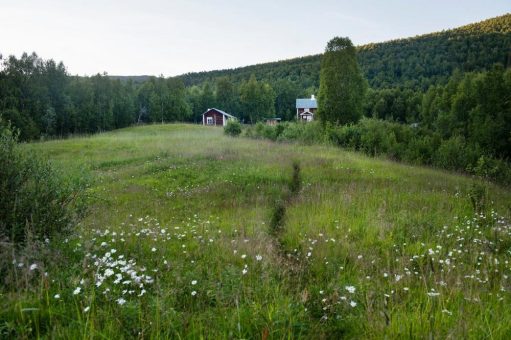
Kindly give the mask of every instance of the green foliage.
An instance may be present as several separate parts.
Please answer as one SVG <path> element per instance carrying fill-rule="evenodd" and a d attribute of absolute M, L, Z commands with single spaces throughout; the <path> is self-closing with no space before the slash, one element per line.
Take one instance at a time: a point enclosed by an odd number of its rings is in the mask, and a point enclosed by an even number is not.
<path fill-rule="evenodd" d="M 307 144 L 312 144 L 320 142 L 324 140 L 324 129 L 319 122 L 313 122 L 305 124 L 301 123 L 294 123 L 284 122 L 273 126 L 260 123 L 247 127 L 245 134 L 245 136 L 253 138 L 264 138 L 276 141 L 276 140 L 283 141 L 296 141 Z"/>
<path fill-rule="evenodd" d="M 275 103 L 275 111 L 276 115 L 284 120 L 290 121 L 296 119 L 296 113 L 295 106 L 296 100 L 300 95 L 300 91 L 297 85 L 289 80 L 285 79 L 277 81 L 274 85 L 274 89 L 276 94 Z M 309 93 L 306 97 L 310 97 Z M 314 92 L 311 94 L 315 94 Z"/>
<path fill-rule="evenodd" d="M 37 156 L 33 153 L 23 151 L 17 144 L 17 135 L 7 126 L 0 129 L 0 237 L 16 244 L 26 243 L 27 238 L 42 240 L 67 233 L 84 207 L 83 191 L 85 187 L 82 180 L 66 178 L 47 161 Z"/>
<path fill-rule="evenodd" d="M 224 128 L 224 133 L 232 137 L 236 137 L 240 135 L 242 131 L 242 128 L 240 123 L 239 122 L 239 121 L 233 119 L 229 119 L 225 127 Z"/>
<path fill-rule="evenodd" d="M 74 133 L 91 133 L 125 127 L 137 122 L 158 122 L 191 120 L 191 110 L 186 100 L 185 90 L 183 82 L 175 77 L 169 79 L 150 77 L 142 85 L 136 85 L 131 81 L 122 82 L 118 79 L 111 78 L 105 74 L 98 74 L 91 77 L 73 77 L 68 74 L 64 65 L 50 60 L 44 61 L 34 53 L 30 55 L 25 53 L 19 59 L 13 56 L 4 60 L 0 72 L 0 114 L 20 131 L 20 140 L 36 139 L 43 136 L 64 136 Z"/>
<path fill-rule="evenodd" d="M 362 115 L 363 103 L 366 87 L 365 81 L 359 69 L 356 56 L 356 50 L 349 38 L 342 38 L 336 37 L 329 41 L 321 61 L 320 82 L 318 101 L 318 117 L 323 123 L 327 122 L 341 124 L 346 124 L 358 121 Z"/>
<path fill-rule="evenodd" d="M 471 145 L 463 136 L 455 136 L 443 140 L 440 135 L 429 130 L 408 125 L 370 118 L 363 118 L 356 124 L 340 126 L 330 125 L 323 126 L 316 122 L 304 124 L 300 123 L 281 123 L 277 134 L 277 127 L 260 124 L 248 129 L 246 135 L 250 137 L 284 141 L 297 141 L 307 144 L 322 143 L 327 142 L 348 149 L 360 151 L 372 156 L 382 155 L 395 160 L 421 165 L 433 165 L 440 168 L 465 172 L 506 184 L 511 183 L 511 165 L 506 161 L 488 156 L 483 149 L 475 145 Z"/>
<path fill-rule="evenodd" d="M 224 111 L 232 114 L 238 111 L 238 100 L 239 96 L 236 89 L 233 84 L 228 77 L 222 77 L 216 80 L 216 84 L 215 103 L 218 108 Z"/>
<path fill-rule="evenodd" d="M 248 81 L 240 85 L 240 102 L 242 115 L 241 118 L 251 123 L 255 123 L 273 115 L 275 108 L 274 106 L 275 94 L 272 88 L 269 84 L 257 81 L 257 80 L 253 74 Z"/>
<path fill-rule="evenodd" d="M 362 71 L 370 86 L 375 89 L 403 87 L 415 90 L 425 90 L 434 84 L 445 84 L 456 68 L 465 72 L 486 70 L 497 62 L 509 66 L 509 47 L 511 43 L 511 13 L 498 17 L 453 29 L 409 38 L 400 39 L 379 43 L 373 43 L 357 47 L 358 60 Z M 213 81 L 219 77 L 228 76 L 234 84 L 239 84 L 254 74 L 260 80 L 273 84 L 282 79 L 287 79 L 296 84 L 301 91 L 311 87 L 319 88 L 320 59 L 322 55 L 315 55 L 274 62 L 232 69 L 184 74 L 180 77 L 187 86 L 197 85 L 208 81 Z"/>

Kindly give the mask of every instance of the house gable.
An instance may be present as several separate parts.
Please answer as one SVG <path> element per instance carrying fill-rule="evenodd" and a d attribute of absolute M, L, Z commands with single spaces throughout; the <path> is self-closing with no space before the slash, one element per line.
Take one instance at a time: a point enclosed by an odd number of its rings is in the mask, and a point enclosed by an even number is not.
<path fill-rule="evenodd" d="M 203 125 L 218 126 L 224 126 L 226 125 L 228 120 L 231 119 L 235 119 L 235 117 L 221 110 L 215 108 L 211 108 L 204 112 L 203 115 Z"/>

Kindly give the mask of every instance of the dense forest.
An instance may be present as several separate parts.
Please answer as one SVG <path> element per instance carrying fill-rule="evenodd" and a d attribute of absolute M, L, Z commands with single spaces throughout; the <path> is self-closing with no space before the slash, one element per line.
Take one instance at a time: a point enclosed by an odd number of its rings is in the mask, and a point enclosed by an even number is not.
<path fill-rule="evenodd" d="M 359 63 L 371 88 L 403 87 L 426 90 L 431 84 L 446 83 L 453 70 L 470 71 L 484 70 L 496 63 L 511 66 L 511 13 L 495 18 L 449 30 L 415 37 L 365 45 L 357 47 Z M 180 76 L 187 86 L 198 85 L 208 81 L 213 82 L 219 77 L 227 76 L 235 83 L 239 83 L 253 74 L 260 80 L 273 84 L 279 80 L 286 79 L 294 83 L 302 90 L 312 87 L 316 89 L 319 85 L 320 54 L 304 57 L 231 69 L 206 72 L 190 73 Z"/>
<path fill-rule="evenodd" d="M 287 120 L 294 119 L 295 98 L 319 93 L 320 55 L 311 56 L 235 69 L 187 74 L 172 78 L 142 76 L 133 78 L 100 74 L 90 77 L 70 76 L 62 62 L 41 59 L 35 53 L 3 58 L 0 70 L 0 115 L 20 132 L 20 139 L 27 140 L 80 133 L 93 133 L 122 127 L 137 123 L 182 121 L 199 122 L 201 115 L 207 108 L 218 107 L 237 116 L 242 122 L 253 123 L 275 115 Z M 459 138 L 492 157 L 509 159 L 511 147 L 511 97 L 511 14 L 450 30 L 404 39 L 356 47 L 358 62 L 369 87 L 363 103 L 363 115 L 370 118 L 416 126 L 433 132 L 427 136 L 444 140 Z"/>

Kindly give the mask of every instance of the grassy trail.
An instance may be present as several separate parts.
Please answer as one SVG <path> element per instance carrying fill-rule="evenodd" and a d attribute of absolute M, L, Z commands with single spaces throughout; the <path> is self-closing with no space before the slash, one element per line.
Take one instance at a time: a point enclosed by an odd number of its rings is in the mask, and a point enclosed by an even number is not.
<path fill-rule="evenodd" d="M 309 146 L 225 137 L 220 129 L 178 124 L 130 128 L 88 137 L 30 144 L 25 147 L 46 155 L 70 174 L 79 175 L 85 170 L 91 177 L 91 210 L 72 237 L 60 245 L 61 256 L 52 263 L 38 262 L 39 270 L 15 269 L 26 282 L 15 292 L 2 290 L 1 335 L 20 337 L 109 338 L 330 338 L 344 336 L 355 338 L 407 337 L 468 338 L 505 338 L 511 336 L 510 284 L 511 266 L 511 191 L 489 184 L 487 189 L 492 202 L 481 215 L 474 215 L 469 195 L 474 180 L 451 173 L 374 159 L 328 146 Z M 278 202 L 290 189 L 294 161 L 300 166 L 300 187 L 284 210 L 278 237 L 272 233 L 271 222 Z"/>

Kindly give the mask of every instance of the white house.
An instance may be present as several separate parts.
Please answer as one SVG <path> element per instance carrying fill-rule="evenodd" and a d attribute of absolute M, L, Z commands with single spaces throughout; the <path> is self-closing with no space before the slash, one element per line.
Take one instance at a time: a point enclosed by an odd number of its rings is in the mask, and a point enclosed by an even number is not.
<path fill-rule="evenodd" d="M 296 99 L 296 115 L 297 121 L 306 121 L 306 122 L 314 120 L 314 116 L 317 110 L 317 101 L 313 94 L 310 99 L 308 98 L 302 98 Z"/>

